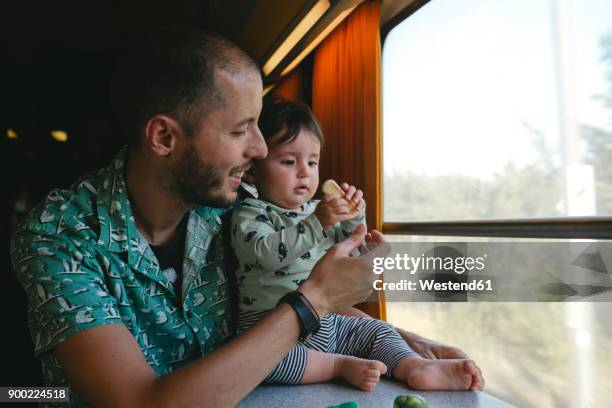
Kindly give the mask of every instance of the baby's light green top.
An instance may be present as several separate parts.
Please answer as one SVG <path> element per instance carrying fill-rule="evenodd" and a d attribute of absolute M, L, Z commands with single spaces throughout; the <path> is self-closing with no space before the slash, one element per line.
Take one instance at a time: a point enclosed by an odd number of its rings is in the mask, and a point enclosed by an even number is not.
<path fill-rule="evenodd" d="M 351 234 L 358 224 L 364 222 L 365 217 L 363 211 L 353 219 L 338 223 L 325 232 L 314 212 L 319 200 L 311 200 L 300 207 L 301 211 L 290 211 L 260 199 L 248 198 L 239 204 L 232 216 L 232 245 L 239 263 L 237 274 L 240 293 L 239 312 L 262 312 L 274 308 L 281 297 L 289 291 L 296 290 L 300 283 L 307 278 L 313 267 L 332 245 L 341 241 Z"/>

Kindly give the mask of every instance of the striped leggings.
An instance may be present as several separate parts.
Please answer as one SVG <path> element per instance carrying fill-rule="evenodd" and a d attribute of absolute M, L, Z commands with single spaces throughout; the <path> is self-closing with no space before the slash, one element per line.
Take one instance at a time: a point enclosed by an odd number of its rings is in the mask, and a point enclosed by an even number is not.
<path fill-rule="evenodd" d="M 321 319 L 321 325 L 318 331 L 304 341 L 300 341 L 281 361 L 268 376 L 265 381 L 271 383 L 298 384 L 302 378 L 306 367 L 307 353 L 306 348 L 322 352 L 339 354 L 380 361 L 387 366 L 387 376 L 391 378 L 391 373 L 399 361 L 409 356 L 416 355 L 391 325 L 385 322 L 370 318 L 330 314 Z M 245 330 L 267 313 L 258 312 L 250 313 L 241 313 L 239 331 Z"/>

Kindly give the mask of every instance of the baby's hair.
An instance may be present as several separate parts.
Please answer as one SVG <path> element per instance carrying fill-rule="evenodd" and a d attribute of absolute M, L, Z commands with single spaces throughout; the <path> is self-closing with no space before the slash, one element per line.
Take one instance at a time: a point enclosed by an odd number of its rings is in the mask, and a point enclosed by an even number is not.
<path fill-rule="evenodd" d="M 308 106 L 300 102 L 285 100 L 281 98 L 275 98 L 264 103 L 258 124 L 265 140 L 268 144 L 270 138 L 284 130 L 276 144 L 283 144 L 290 143 L 297 137 L 301 130 L 306 130 L 313 134 L 320 142 L 323 146 L 323 134 L 319 124 L 314 115 Z"/>

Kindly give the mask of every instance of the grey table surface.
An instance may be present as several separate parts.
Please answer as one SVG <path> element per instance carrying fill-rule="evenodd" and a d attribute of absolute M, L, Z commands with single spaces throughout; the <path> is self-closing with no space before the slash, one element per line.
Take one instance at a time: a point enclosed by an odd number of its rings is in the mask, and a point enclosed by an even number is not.
<path fill-rule="evenodd" d="M 359 408 L 392 408 L 395 397 L 401 394 L 414 393 L 419 394 L 427 400 L 431 408 L 469 408 L 473 407 L 486 408 L 505 408 L 513 406 L 481 392 L 461 391 L 436 391 L 432 392 L 412 391 L 401 383 L 385 379 L 381 381 L 373 391 L 366 392 L 355 389 L 345 383 L 336 382 L 319 384 L 291 386 L 285 385 L 264 385 L 260 386 L 250 393 L 237 407 L 244 408 L 269 408 L 284 407 L 299 408 L 303 407 L 314 408 L 323 408 L 349 401 L 355 401 L 359 404 Z"/>

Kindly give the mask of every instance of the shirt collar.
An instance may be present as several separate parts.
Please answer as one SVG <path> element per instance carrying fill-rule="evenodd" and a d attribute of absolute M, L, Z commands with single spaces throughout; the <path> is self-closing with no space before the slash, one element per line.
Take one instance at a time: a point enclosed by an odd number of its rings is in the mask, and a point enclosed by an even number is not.
<path fill-rule="evenodd" d="M 253 200 L 265 203 L 265 205 L 269 206 L 277 212 L 282 213 L 293 213 L 299 216 L 307 216 L 311 214 L 316 206 L 319 200 L 311 199 L 306 202 L 299 207 L 301 208 L 291 210 L 278 206 L 275 204 L 265 200 L 261 198 L 248 198 L 244 201 L 249 201 Z"/>
<path fill-rule="evenodd" d="M 98 193 L 97 206 L 100 232 L 97 244 L 113 252 L 127 252 L 130 264 L 137 266 L 142 261 L 143 255 L 157 262 L 146 240 L 137 230 L 127 192 L 127 185 L 125 179 L 125 165 L 127 157 L 127 149 L 125 146 L 113 159 L 109 165 L 101 170 L 99 174 L 101 182 Z"/>
<path fill-rule="evenodd" d="M 100 228 L 97 244 L 112 252 L 127 252 L 128 262 L 136 269 L 154 276 L 160 275 L 160 269 L 156 258 L 146 239 L 137 230 L 127 192 L 127 185 L 125 179 L 125 166 L 127 158 L 127 147 L 124 147 L 113 159 L 110 164 L 98 173 L 101 181 L 98 192 L 97 209 Z M 221 217 L 227 210 L 201 206 L 197 206 L 190 210 L 185 243 L 185 260 L 189 267 L 195 268 L 204 261 L 211 238 L 221 230 Z"/>

